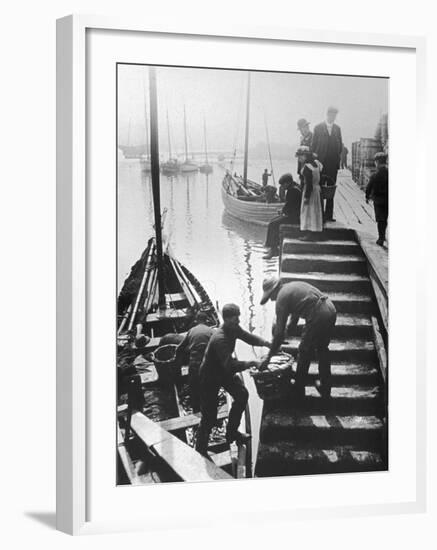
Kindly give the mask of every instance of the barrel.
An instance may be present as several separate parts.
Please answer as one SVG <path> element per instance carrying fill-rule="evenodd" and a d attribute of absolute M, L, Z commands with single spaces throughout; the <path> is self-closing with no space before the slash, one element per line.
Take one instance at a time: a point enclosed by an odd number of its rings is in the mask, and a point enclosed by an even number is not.
<path fill-rule="evenodd" d="M 373 161 L 375 154 L 382 150 L 381 143 L 380 141 L 373 138 L 360 138 L 360 161 Z"/>

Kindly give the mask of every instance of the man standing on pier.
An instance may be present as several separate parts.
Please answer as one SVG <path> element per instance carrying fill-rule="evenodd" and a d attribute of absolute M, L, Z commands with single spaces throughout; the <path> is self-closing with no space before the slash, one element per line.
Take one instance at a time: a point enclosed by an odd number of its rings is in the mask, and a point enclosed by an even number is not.
<path fill-rule="evenodd" d="M 331 391 L 331 366 L 329 350 L 329 346 L 336 321 L 336 309 L 328 296 L 324 294 L 315 287 L 305 282 L 298 281 L 282 284 L 278 278 L 274 276 L 263 280 L 263 294 L 260 304 L 265 304 L 269 299 L 276 302 L 276 324 L 272 344 L 268 355 L 261 365 L 261 370 L 269 364 L 271 357 L 277 353 L 282 343 L 286 329 L 289 335 L 294 334 L 300 317 L 306 320 L 298 350 L 297 364 L 294 389 L 297 398 L 302 398 L 305 394 L 305 382 L 311 361 L 317 351 L 319 378 L 315 385 L 322 397 L 329 398 Z M 288 318 L 291 318 L 286 328 Z"/>
<path fill-rule="evenodd" d="M 316 154 L 318 159 L 323 164 L 322 174 L 328 178 L 328 185 L 336 185 L 337 173 L 340 166 L 340 159 L 343 148 L 341 129 L 335 122 L 338 112 L 337 107 L 329 107 L 327 111 L 326 120 L 315 127 L 312 143 L 312 151 Z M 334 207 L 334 199 L 326 199 L 326 204 L 324 208 L 324 221 L 336 221 L 333 217 Z"/>
<path fill-rule="evenodd" d="M 377 223 L 378 233 L 378 239 L 375 243 L 382 247 L 385 241 L 388 217 L 388 178 L 387 155 L 382 152 L 376 153 L 374 158 L 376 169 L 376 173 L 372 175 L 366 188 L 366 202 L 368 203 L 370 199 L 373 200 L 375 215 L 375 219 Z"/>
<path fill-rule="evenodd" d="M 200 367 L 200 400 L 201 420 L 197 434 L 196 450 L 206 456 L 210 432 L 217 421 L 218 399 L 219 391 L 222 386 L 232 397 L 233 401 L 228 420 L 226 439 L 228 443 L 235 441 L 240 444 L 246 443 L 249 438 L 247 434 L 237 431 L 248 400 L 248 393 L 238 373 L 254 366 L 259 367 L 259 361 L 239 361 L 233 357 L 236 340 L 239 339 L 252 346 L 261 346 L 270 347 L 270 343 L 262 338 L 243 330 L 239 323 L 240 309 L 236 304 L 226 304 L 222 310 L 223 324 L 213 334 L 207 347 L 203 361 Z"/>

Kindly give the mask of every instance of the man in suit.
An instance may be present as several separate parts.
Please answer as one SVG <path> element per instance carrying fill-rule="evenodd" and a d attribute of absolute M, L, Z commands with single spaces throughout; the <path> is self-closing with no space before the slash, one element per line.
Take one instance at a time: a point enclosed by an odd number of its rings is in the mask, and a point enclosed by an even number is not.
<path fill-rule="evenodd" d="M 338 109 L 334 107 L 329 107 L 327 111 L 326 120 L 315 126 L 312 143 L 312 150 L 317 156 L 323 166 L 322 174 L 328 178 L 328 184 L 335 185 L 337 177 L 337 173 L 340 166 L 340 160 L 343 147 L 341 132 L 340 127 L 335 122 L 338 113 Z M 334 203 L 334 199 L 327 199 L 324 211 L 324 221 L 336 221 L 333 217 Z"/>

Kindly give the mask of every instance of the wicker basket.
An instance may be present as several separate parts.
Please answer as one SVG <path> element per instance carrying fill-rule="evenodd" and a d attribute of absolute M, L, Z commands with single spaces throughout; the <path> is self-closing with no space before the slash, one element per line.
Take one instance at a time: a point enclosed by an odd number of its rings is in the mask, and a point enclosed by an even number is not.
<path fill-rule="evenodd" d="M 286 396 L 290 386 L 290 381 L 293 374 L 293 359 L 289 354 L 282 353 L 272 357 L 270 362 L 266 370 L 260 371 L 256 369 L 252 369 L 250 373 L 254 381 L 259 397 L 263 400 L 270 400 L 279 399 Z"/>
<path fill-rule="evenodd" d="M 175 357 L 177 345 L 170 344 L 162 346 L 156 349 L 154 353 L 154 364 L 156 368 L 160 383 L 169 383 L 173 382 L 177 379 L 178 373 L 175 364 Z"/>
<path fill-rule="evenodd" d="M 321 188 L 321 194 L 323 199 L 333 199 L 336 191 L 337 186 L 335 185 L 328 186 L 326 185 L 322 185 Z"/>

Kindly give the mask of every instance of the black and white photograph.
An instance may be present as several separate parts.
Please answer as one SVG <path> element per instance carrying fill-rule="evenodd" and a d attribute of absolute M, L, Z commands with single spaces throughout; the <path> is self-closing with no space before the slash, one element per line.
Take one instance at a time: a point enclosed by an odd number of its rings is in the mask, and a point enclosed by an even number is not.
<path fill-rule="evenodd" d="M 117 390 L 117 485 L 207 481 L 389 470 L 388 327 L 389 190 L 389 79 L 370 75 L 318 74 L 118 63 L 116 72 L 117 228 L 117 294 L 114 298 Z"/>

